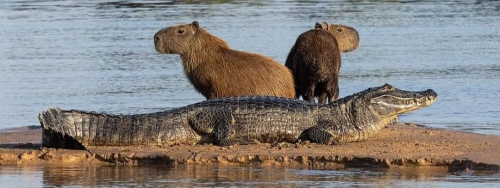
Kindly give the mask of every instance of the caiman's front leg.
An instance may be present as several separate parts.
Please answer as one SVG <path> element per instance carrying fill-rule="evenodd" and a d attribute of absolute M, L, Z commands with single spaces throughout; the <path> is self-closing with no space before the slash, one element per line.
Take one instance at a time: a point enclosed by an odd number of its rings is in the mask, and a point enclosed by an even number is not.
<path fill-rule="evenodd" d="M 215 144 L 219 145 L 220 146 L 228 146 L 232 144 L 233 142 L 232 136 L 235 134 L 234 125 L 233 127 L 234 121 L 234 119 L 231 113 L 225 113 L 225 112 L 220 114 L 219 119 L 217 119 L 214 131 L 215 141 L 214 139 Z"/>
<path fill-rule="evenodd" d="M 232 135 L 233 136 L 235 132 L 233 124 L 234 124 L 234 119 L 232 115 L 232 110 L 228 109 L 215 110 L 211 110 L 207 109 L 195 115 L 194 117 L 190 119 L 190 123 L 193 128 L 198 132 L 209 134 L 213 135 L 213 143 L 220 146 L 227 146 L 233 143 Z"/>
<path fill-rule="evenodd" d="M 314 126 L 316 127 L 312 127 L 304 131 L 306 138 L 303 139 L 309 139 L 310 141 L 322 144 L 335 145 L 339 144 L 339 141 L 337 140 L 321 126 Z"/>

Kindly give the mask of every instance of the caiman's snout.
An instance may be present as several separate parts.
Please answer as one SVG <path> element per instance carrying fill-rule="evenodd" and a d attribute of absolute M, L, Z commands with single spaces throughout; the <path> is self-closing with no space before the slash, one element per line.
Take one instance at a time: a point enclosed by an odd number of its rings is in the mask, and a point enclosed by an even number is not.
<path fill-rule="evenodd" d="M 391 88 L 380 91 L 379 89 L 378 94 L 374 94 L 373 98 L 370 101 L 370 109 L 380 115 L 386 117 L 391 117 L 398 114 L 406 113 L 425 107 L 432 105 L 436 101 L 437 97 L 437 93 L 431 89 L 426 90 L 417 92 L 400 90 L 395 88 Z"/>
<path fill-rule="evenodd" d="M 437 97 L 437 94 L 434 90 L 430 89 L 429 89 L 425 91 L 428 95 L 429 100 L 430 99 L 434 99 L 434 101 Z"/>
<path fill-rule="evenodd" d="M 424 96 L 420 98 L 420 103 L 422 103 L 425 105 L 420 107 L 423 107 L 428 106 L 432 104 L 436 101 L 437 95 L 437 93 L 431 89 L 429 89 L 424 92 Z M 418 105 L 420 105 L 419 103 Z"/>
<path fill-rule="evenodd" d="M 431 89 L 428 89 L 428 90 L 420 92 L 403 91 L 401 90 L 395 92 L 401 92 L 396 94 L 396 97 L 392 97 L 392 103 L 395 103 L 391 106 L 399 108 L 398 109 L 399 113 L 403 113 L 408 112 L 428 106 L 432 104 L 436 101 L 437 95 L 437 93 Z"/>

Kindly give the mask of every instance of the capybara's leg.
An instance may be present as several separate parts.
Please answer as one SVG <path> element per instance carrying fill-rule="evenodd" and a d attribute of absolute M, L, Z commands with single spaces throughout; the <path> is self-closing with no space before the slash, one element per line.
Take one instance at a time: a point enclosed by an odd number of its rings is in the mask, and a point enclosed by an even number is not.
<path fill-rule="evenodd" d="M 303 95 L 304 100 L 314 103 L 315 102 L 314 100 L 314 96 L 315 84 L 310 84 L 308 88 L 306 90 Z"/>
<path fill-rule="evenodd" d="M 325 82 L 321 82 L 317 84 L 315 90 L 316 93 L 315 93 L 318 97 L 318 103 L 325 104 L 326 104 L 327 100 L 327 89 L 328 89 L 326 84 L 328 84 Z"/>
<path fill-rule="evenodd" d="M 331 103 L 338 99 L 339 93 L 339 92 L 338 77 L 336 80 L 335 78 L 333 82 L 329 82 L 328 93 L 329 103 Z M 335 84 L 331 85 L 329 84 L 333 83 Z"/>
<path fill-rule="evenodd" d="M 318 97 L 318 103 L 325 104 L 326 104 L 327 100 L 327 93 L 328 92 L 324 91 L 323 92 L 322 91 Z"/>
<path fill-rule="evenodd" d="M 337 90 L 336 88 L 333 92 L 329 92 L 328 95 L 328 103 L 331 103 L 337 100 L 338 98 L 339 93 L 338 88 L 337 86 Z"/>

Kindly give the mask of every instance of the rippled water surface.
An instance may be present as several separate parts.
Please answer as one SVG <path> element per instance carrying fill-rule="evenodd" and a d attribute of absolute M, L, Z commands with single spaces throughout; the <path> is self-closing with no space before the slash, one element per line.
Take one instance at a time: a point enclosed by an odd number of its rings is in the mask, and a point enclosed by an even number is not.
<path fill-rule="evenodd" d="M 434 89 L 439 95 L 438 101 L 432 106 L 405 116 L 401 120 L 437 127 L 500 135 L 500 25 L 500 1 L 443 1 L 431 2 L 395 1 L 334 1 L 98 1 L 25 1 L 12 0 L 0 3 L 0 128 L 39 124 L 36 114 L 48 108 L 56 106 L 66 109 L 79 109 L 126 114 L 156 112 L 205 100 L 194 89 L 184 76 L 179 56 L 159 54 L 155 51 L 152 39 L 155 32 L 164 27 L 196 20 L 211 33 L 224 39 L 235 49 L 259 53 L 272 57 L 283 63 L 298 34 L 311 29 L 316 21 L 325 21 L 353 26 L 360 32 L 361 47 L 355 51 L 343 54 L 340 83 L 341 97 L 375 86 L 390 83 L 401 89 L 414 90 Z"/>
<path fill-rule="evenodd" d="M 173 166 L 107 167 L 6 167 L 0 167 L 2 187 L 24 187 L 61 186 L 111 186 L 154 187 L 222 187 L 236 186 L 241 187 L 351 187 L 383 187 L 387 186 L 400 187 L 419 187 L 470 186 L 496 187 L 500 186 L 500 174 L 488 171 L 482 172 L 467 172 L 453 173 L 437 172 L 440 170 L 419 170 L 415 169 L 401 170 L 375 169 L 363 169 L 359 168 L 351 169 L 326 170 L 316 169 L 285 168 L 275 167 L 271 168 L 259 167 L 237 166 L 179 165 Z"/>
<path fill-rule="evenodd" d="M 438 101 L 432 106 L 404 116 L 400 120 L 436 127 L 500 135 L 500 1 L 429 1 L 423 2 L 403 1 L 224 1 L 133 1 L 9 0 L 0 2 L 0 128 L 39 124 L 37 114 L 49 107 L 57 106 L 66 109 L 78 109 L 126 114 L 155 112 L 185 105 L 204 100 L 193 88 L 184 76 L 179 56 L 158 54 L 153 47 L 153 34 L 160 29 L 174 24 L 189 23 L 196 20 L 211 33 L 224 39 L 234 49 L 265 54 L 283 63 L 298 34 L 313 27 L 314 23 L 320 21 L 350 25 L 360 31 L 361 47 L 357 50 L 343 55 L 340 81 L 341 97 L 375 86 L 390 83 L 401 89 L 414 90 L 434 89 L 439 95 Z M 461 175 L 432 175 L 424 177 L 386 172 L 356 170 L 336 171 L 281 170 L 246 168 L 198 169 L 134 168 L 138 171 L 120 167 L 86 168 L 28 168 L 0 167 L 0 182 L 8 181 L 25 185 L 143 185 L 254 186 L 305 185 L 334 186 L 338 182 L 354 185 L 450 185 L 472 182 L 488 183 L 492 180 L 498 182 L 498 177 Z"/>

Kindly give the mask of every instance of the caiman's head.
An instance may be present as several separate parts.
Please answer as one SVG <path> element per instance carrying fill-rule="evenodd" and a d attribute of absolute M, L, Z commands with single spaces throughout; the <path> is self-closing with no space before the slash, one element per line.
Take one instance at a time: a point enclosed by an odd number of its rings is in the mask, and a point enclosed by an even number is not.
<path fill-rule="evenodd" d="M 371 88 L 362 92 L 353 95 L 354 105 L 356 107 L 356 111 L 360 111 L 359 107 L 369 110 L 371 113 L 379 118 L 385 119 L 388 118 L 392 119 L 396 118 L 398 114 L 407 113 L 430 105 L 434 103 L 437 97 L 437 93 L 430 89 L 423 91 L 408 91 L 400 90 L 388 84 L 386 84 L 380 87 Z"/>

